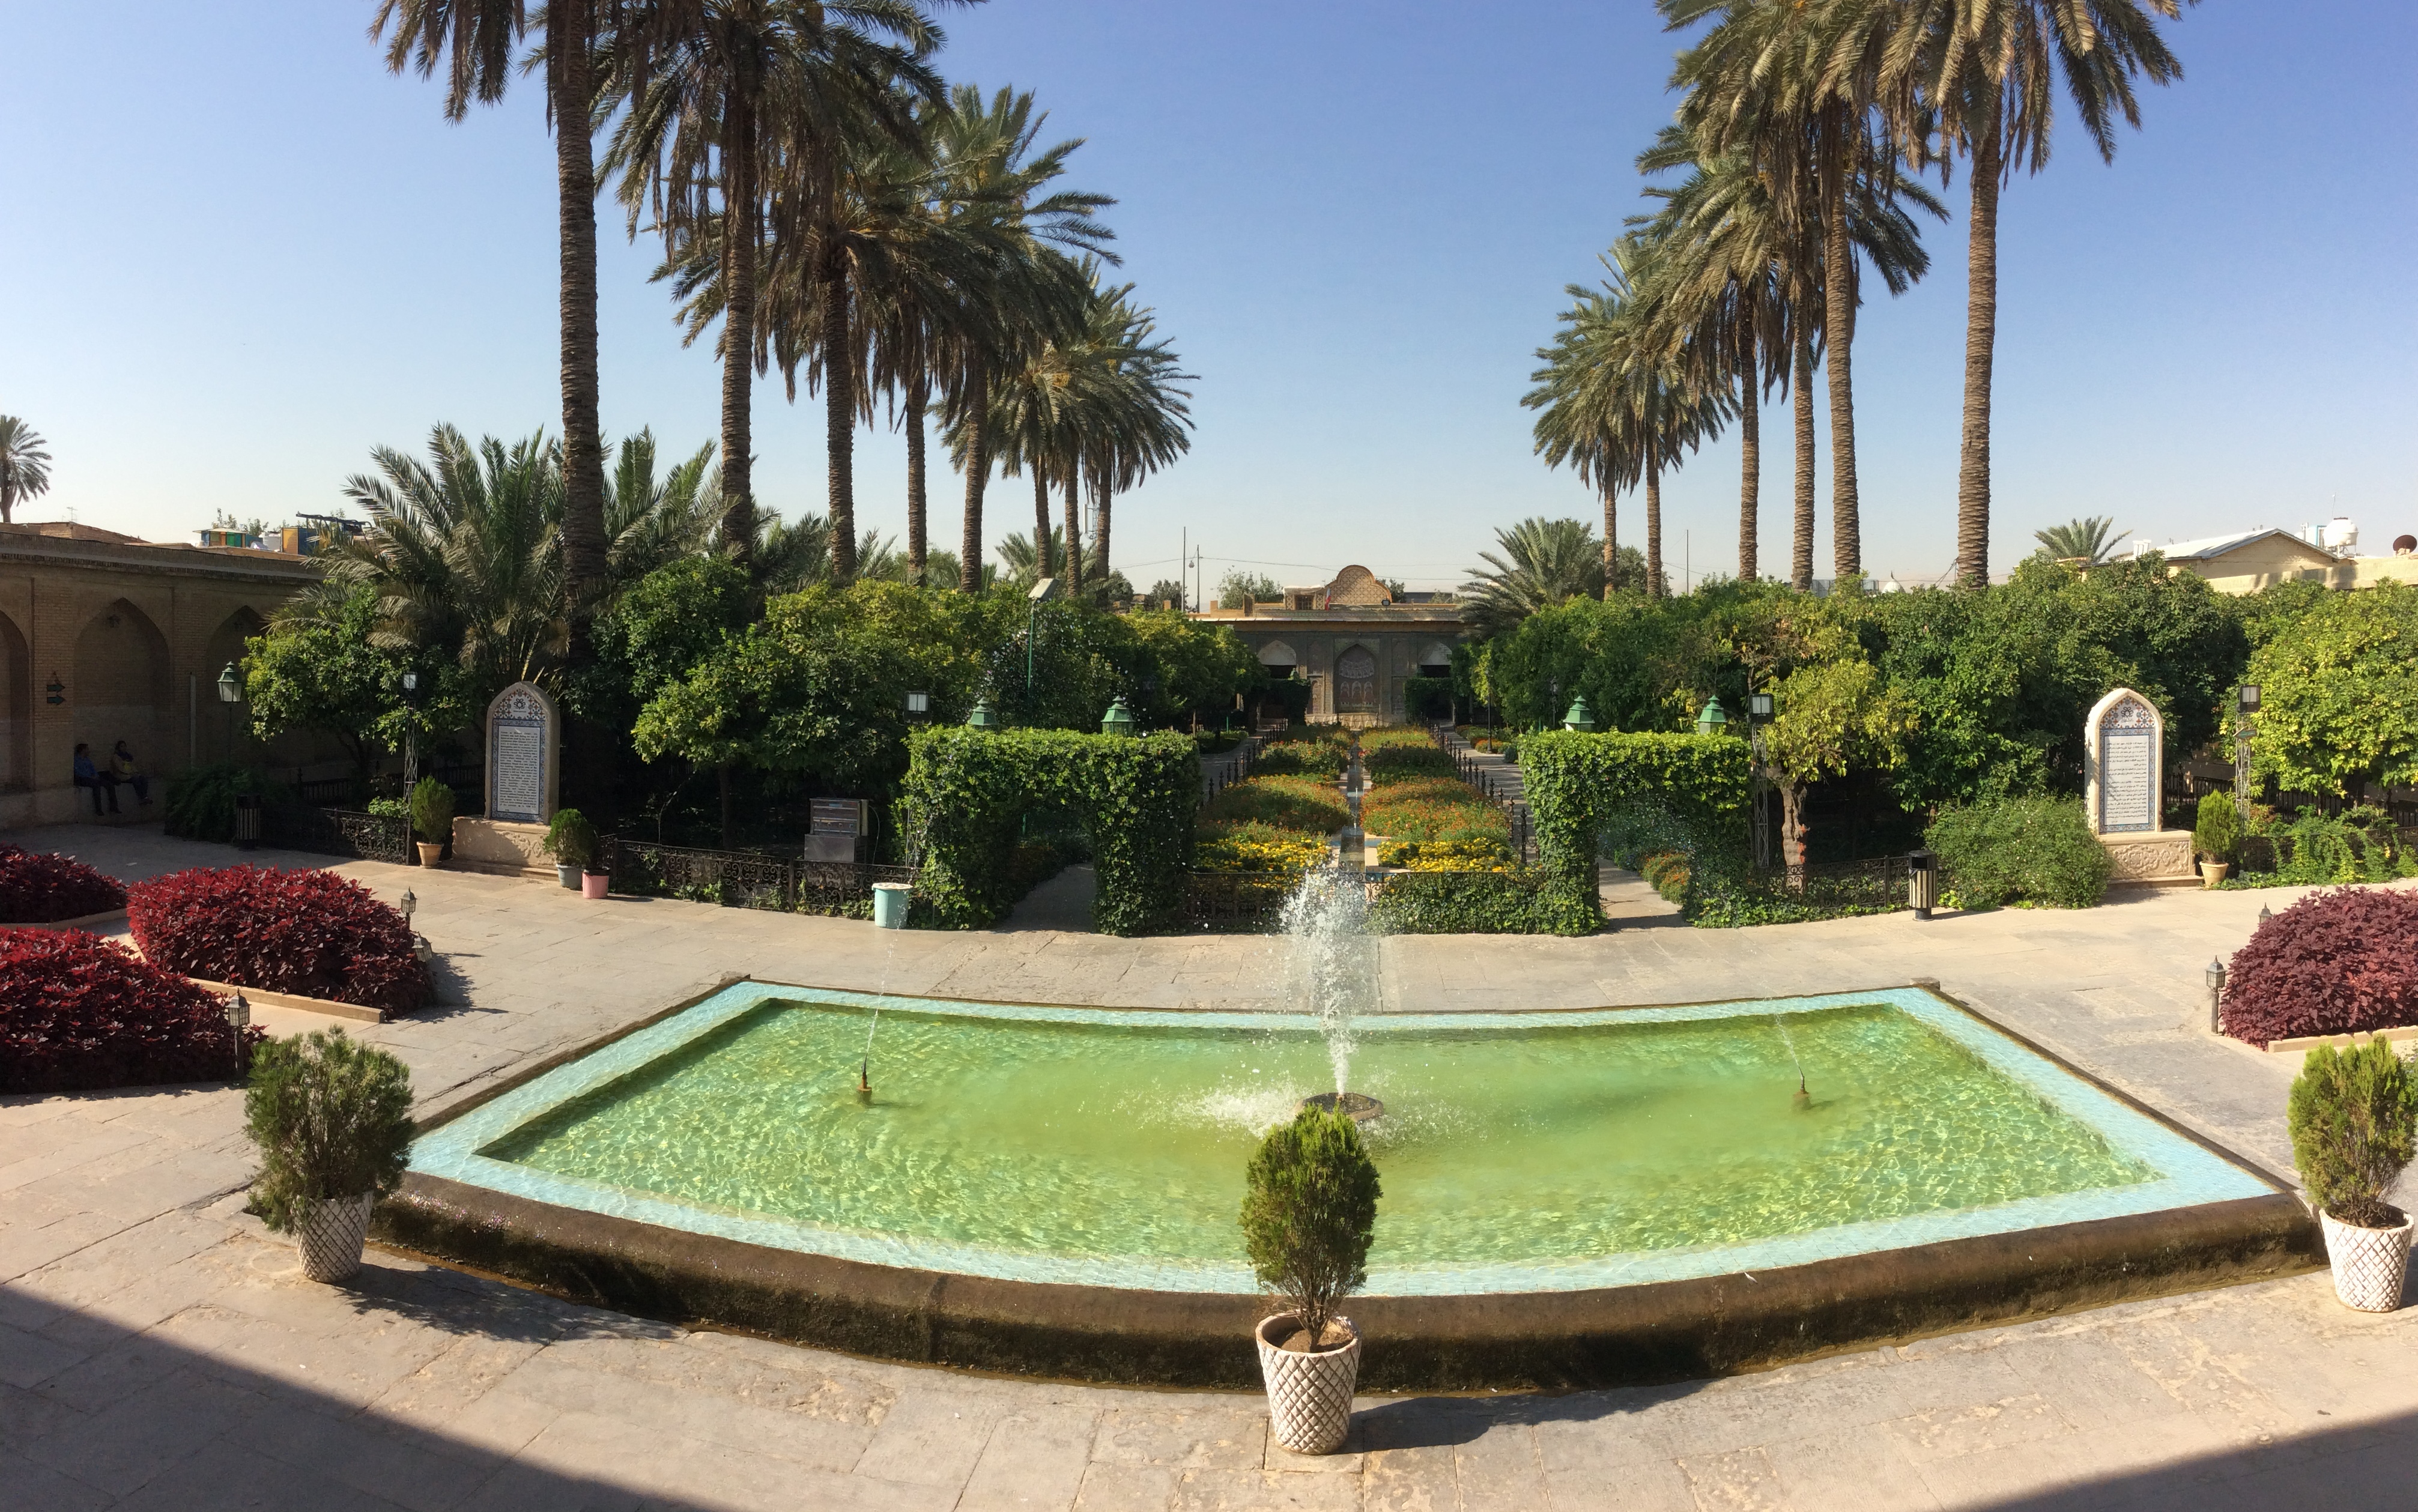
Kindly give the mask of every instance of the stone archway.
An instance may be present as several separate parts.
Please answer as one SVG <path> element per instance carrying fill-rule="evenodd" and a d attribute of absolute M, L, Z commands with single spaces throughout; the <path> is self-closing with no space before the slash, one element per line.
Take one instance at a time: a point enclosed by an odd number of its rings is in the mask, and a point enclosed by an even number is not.
<path fill-rule="evenodd" d="M 1366 646 L 1354 644 L 1341 650 L 1335 661 L 1335 711 L 1339 714 L 1376 714 L 1379 710 L 1378 689 L 1378 661 L 1372 650 Z"/>
<path fill-rule="evenodd" d="M 27 643 L 20 628 L 4 613 L 0 613 L 0 791 L 25 791 L 33 787 L 32 754 L 33 686 Z"/>
<path fill-rule="evenodd" d="M 172 749 L 168 738 L 172 728 L 169 660 L 164 637 L 148 616 L 124 598 L 109 603 L 84 625 L 76 641 L 73 679 L 69 691 L 74 742 L 90 744 L 95 762 L 104 762 L 116 741 L 126 741 L 144 771 L 156 771 L 181 755 L 181 741 Z"/>

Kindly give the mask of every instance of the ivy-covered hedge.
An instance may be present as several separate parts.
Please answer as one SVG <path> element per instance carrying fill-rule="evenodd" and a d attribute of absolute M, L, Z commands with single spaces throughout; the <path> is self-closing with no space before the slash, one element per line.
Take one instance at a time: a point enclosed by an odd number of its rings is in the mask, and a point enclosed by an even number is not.
<path fill-rule="evenodd" d="M 1171 920 L 1181 909 L 1185 875 L 1192 863 L 1201 777 L 1191 741 L 1172 733 L 1139 738 L 1031 729 L 995 732 L 946 726 L 914 734 L 902 804 L 906 834 L 922 839 L 923 863 L 917 885 L 917 922 L 953 928 L 986 928 L 1012 907 L 1018 891 L 1013 861 L 1026 812 L 1061 807 L 1077 815 L 1090 841 L 1097 876 L 1094 924 L 1102 934 L 1135 935 Z"/>
<path fill-rule="evenodd" d="M 1547 934 L 1580 936 L 1595 933 L 1602 924 L 1598 895 L 1592 877 L 1582 888 L 1530 869 L 1493 871 L 1409 871 L 1388 878 L 1370 908 L 1369 918 L 1372 932 L 1400 934 Z"/>
<path fill-rule="evenodd" d="M 1645 811 L 1679 827 L 1691 855 L 1725 857 L 1743 852 L 1747 837 L 1751 756 L 1747 741 L 1734 737 L 1687 734 L 1550 731 L 1523 737 L 1519 758 L 1539 848 L 1541 874 L 1594 903 L 1599 853 L 1604 835 L 1633 812 Z"/>

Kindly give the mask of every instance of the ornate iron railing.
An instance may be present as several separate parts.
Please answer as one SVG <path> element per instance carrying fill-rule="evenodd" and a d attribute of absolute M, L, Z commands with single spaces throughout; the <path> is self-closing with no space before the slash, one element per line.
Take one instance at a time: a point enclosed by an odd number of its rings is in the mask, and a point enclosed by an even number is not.
<path fill-rule="evenodd" d="M 1275 927 L 1284 903 L 1298 880 L 1297 874 L 1278 872 L 1193 872 L 1186 873 L 1183 897 L 1183 920 L 1189 929 L 1246 931 Z"/>
<path fill-rule="evenodd" d="M 406 819 L 357 811 L 296 804 L 268 804 L 264 807 L 262 843 L 271 848 L 406 864 L 411 857 L 411 836 Z"/>
<path fill-rule="evenodd" d="M 605 844 L 605 859 L 613 891 L 743 908 L 869 918 L 873 887 L 876 882 L 914 883 L 915 872 L 908 867 L 844 863 L 812 863 L 757 852 L 688 848 L 617 838 Z"/>

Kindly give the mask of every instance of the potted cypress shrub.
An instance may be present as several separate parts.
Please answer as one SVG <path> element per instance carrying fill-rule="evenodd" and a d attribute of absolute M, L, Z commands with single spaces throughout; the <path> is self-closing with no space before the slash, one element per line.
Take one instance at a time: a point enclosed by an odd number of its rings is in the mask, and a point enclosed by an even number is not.
<path fill-rule="evenodd" d="M 1255 1275 L 1274 1293 L 1280 1306 L 1254 1329 L 1276 1438 L 1296 1454 L 1327 1454 L 1340 1447 L 1348 1432 L 1361 1344 L 1355 1327 L 1335 1310 L 1343 1298 L 1366 1283 L 1366 1263 L 1382 1186 L 1357 1125 L 1351 1117 L 1312 1107 L 1271 1130 L 1248 1165 L 1241 1221 Z"/>
<path fill-rule="evenodd" d="M 2202 797 L 2196 810 L 2193 844 L 2198 855 L 2205 887 L 2212 889 L 2222 882 L 2229 873 L 2241 845 L 2242 831 L 2239 810 L 2230 792 L 2213 791 Z"/>
<path fill-rule="evenodd" d="M 564 889 L 581 889 L 583 874 L 591 868 L 596 856 L 597 838 L 593 828 L 577 809 L 566 808 L 558 811 L 550 822 L 543 848 L 558 862 L 558 880 Z"/>
<path fill-rule="evenodd" d="M 2399 1307 L 2411 1245 L 2410 1216 L 2384 1200 L 2413 1156 L 2413 1138 L 2418 1137 L 2418 1078 L 2387 1041 L 2379 1038 L 2343 1052 L 2324 1044 L 2310 1049 L 2289 1093 L 2287 1115 L 2296 1163 L 2311 1201 L 2318 1207 L 2337 1296 L 2347 1306 L 2383 1313 Z"/>
<path fill-rule="evenodd" d="M 422 777 L 412 788 L 409 797 L 412 825 L 417 838 L 420 863 L 423 867 L 435 868 L 440 862 L 445 845 L 450 837 L 454 810 L 454 797 L 451 787 L 435 777 Z"/>
<path fill-rule="evenodd" d="M 358 1272 L 373 1204 L 398 1185 L 412 1142 L 410 1077 L 406 1065 L 393 1056 L 332 1030 L 314 1032 L 304 1039 L 263 1042 L 254 1051 L 245 1102 L 247 1132 L 262 1154 L 263 1168 L 253 1186 L 253 1206 L 272 1231 L 296 1233 L 306 1277 L 322 1282 L 341 1281 Z"/>

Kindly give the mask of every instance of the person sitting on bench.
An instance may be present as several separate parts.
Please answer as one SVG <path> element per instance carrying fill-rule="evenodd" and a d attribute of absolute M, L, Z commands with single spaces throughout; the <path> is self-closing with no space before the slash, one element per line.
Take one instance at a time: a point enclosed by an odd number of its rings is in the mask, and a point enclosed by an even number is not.
<path fill-rule="evenodd" d="M 111 773 L 118 783 L 130 786 L 133 788 L 140 806 L 148 806 L 147 776 L 140 771 L 127 741 L 121 740 L 115 742 L 110 767 Z"/>
<path fill-rule="evenodd" d="M 75 786 L 92 789 L 95 817 L 102 816 L 103 791 L 107 792 L 108 813 L 114 815 L 121 812 L 116 796 L 116 779 L 114 773 L 104 773 L 96 768 L 88 743 L 80 742 L 74 746 L 73 770 Z"/>

